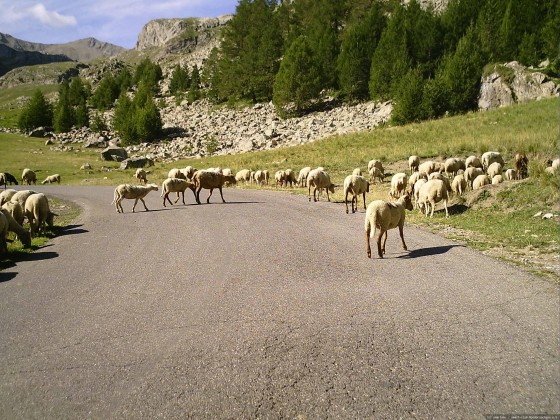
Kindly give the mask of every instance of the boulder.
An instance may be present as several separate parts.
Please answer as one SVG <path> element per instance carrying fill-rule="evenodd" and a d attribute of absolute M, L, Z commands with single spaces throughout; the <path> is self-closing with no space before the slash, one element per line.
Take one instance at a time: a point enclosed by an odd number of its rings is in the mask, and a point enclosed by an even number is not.
<path fill-rule="evenodd" d="M 127 159 L 126 159 L 121 162 L 120 169 L 142 168 L 144 167 L 151 166 L 155 165 L 152 159 L 145 157 L 132 157 Z"/>
<path fill-rule="evenodd" d="M 124 148 L 115 146 L 110 146 L 106 148 L 101 152 L 101 158 L 108 161 L 113 160 L 119 162 L 120 162 L 128 158 L 128 154 L 126 150 Z"/>

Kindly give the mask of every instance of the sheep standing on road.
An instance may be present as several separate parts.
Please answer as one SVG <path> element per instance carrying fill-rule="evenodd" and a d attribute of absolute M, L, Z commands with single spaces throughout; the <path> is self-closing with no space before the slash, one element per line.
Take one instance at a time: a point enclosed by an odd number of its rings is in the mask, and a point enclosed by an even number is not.
<path fill-rule="evenodd" d="M 60 184 L 60 175 L 58 174 L 52 174 L 54 175 L 47 176 L 43 182 L 42 180 L 42 184 L 46 184 L 46 183 L 50 184 L 55 182 L 59 184 Z"/>
<path fill-rule="evenodd" d="M 162 192 L 160 197 L 163 197 L 163 206 L 166 207 L 166 199 L 172 205 L 179 200 L 179 195 L 182 194 L 182 202 L 185 206 L 184 195 L 185 191 L 188 187 L 192 190 L 196 199 L 196 194 L 194 185 L 191 181 L 179 178 L 168 178 L 162 182 Z M 177 192 L 177 198 L 173 204 L 169 198 L 169 192 Z"/>
<path fill-rule="evenodd" d="M 403 249 L 408 250 L 403 235 L 403 229 L 406 215 L 405 210 L 413 210 L 412 202 L 409 195 L 405 194 L 395 202 L 388 202 L 381 200 L 372 201 L 367 208 L 365 219 L 366 251 L 368 258 L 371 258 L 370 238 L 374 238 L 375 230 L 380 229 L 376 239 L 379 258 L 383 258 L 385 251 L 385 246 L 387 238 L 387 230 L 398 227 Z M 383 236 L 383 244 L 381 242 Z"/>
<path fill-rule="evenodd" d="M 233 177 L 227 177 L 220 173 L 209 171 L 202 171 L 200 170 L 194 173 L 193 180 L 196 190 L 196 200 L 198 204 L 201 204 L 200 199 L 200 191 L 203 189 L 209 189 L 210 193 L 207 199 L 207 203 L 209 204 L 209 201 L 214 189 L 218 188 L 223 203 L 227 202 L 223 197 L 222 189 L 226 181 L 233 179 Z"/>
<path fill-rule="evenodd" d="M 124 213 L 124 211 L 121 203 L 123 199 L 134 199 L 135 201 L 131 212 L 135 212 L 135 208 L 137 204 L 138 200 L 140 200 L 144 206 L 145 211 L 149 211 L 145 203 L 144 198 L 151 191 L 158 191 L 158 186 L 155 184 L 139 185 L 121 184 L 115 188 L 114 195 L 114 199 L 112 204 L 115 204 L 118 213 Z"/>
<path fill-rule="evenodd" d="M 11 174 L 7 172 L 5 172 L 4 174 L 4 178 L 7 185 L 8 184 L 18 185 L 17 179 Z"/>
<path fill-rule="evenodd" d="M 134 177 L 141 183 L 147 184 L 148 180 L 147 181 L 147 176 L 148 172 L 142 168 L 137 168 Z"/>
<path fill-rule="evenodd" d="M 254 174 L 254 180 L 256 184 L 256 185 L 261 186 L 261 187 L 265 185 L 266 181 L 266 176 L 265 172 L 261 170 L 257 170 Z"/>
<path fill-rule="evenodd" d="M 32 185 L 31 184 L 31 183 L 36 184 L 36 180 L 37 181 L 35 172 L 27 168 L 25 168 L 22 173 L 22 184 Z"/>
<path fill-rule="evenodd" d="M 281 186 L 279 187 L 283 187 L 285 183 L 286 178 L 285 171 L 283 170 L 277 170 L 275 174 L 275 179 L 276 187 Z"/>
<path fill-rule="evenodd" d="M 53 227 L 53 219 L 56 215 L 50 211 L 48 200 L 46 196 L 40 192 L 36 194 L 32 194 L 26 201 L 25 206 L 25 214 L 29 222 L 31 229 L 31 233 L 32 237 L 36 233 L 43 230 L 45 222 L 49 227 Z"/>
<path fill-rule="evenodd" d="M 430 211 L 430 204 L 431 206 L 431 212 L 430 217 L 433 217 L 435 206 L 438 201 L 443 201 L 446 217 L 449 217 L 447 206 L 448 194 L 448 190 L 443 180 L 438 179 L 433 179 L 428 181 L 420 187 L 418 201 L 420 209 L 425 211 L 426 217 Z"/>
<path fill-rule="evenodd" d="M 291 189 L 295 183 L 296 185 L 297 180 L 294 171 L 291 169 L 287 169 L 284 171 L 285 179 L 285 184 L 287 187 L 289 183 L 290 187 Z"/>
<path fill-rule="evenodd" d="M 325 188 L 327 196 L 328 201 L 330 202 L 329 190 L 332 194 L 334 191 L 335 185 L 331 182 L 329 174 L 324 170 L 318 168 L 309 172 L 307 179 L 308 191 L 308 197 L 311 202 L 311 188 L 314 187 L 313 194 L 313 198 L 315 202 L 318 201 L 317 192 Z"/>
<path fill-rule="evenodd" d="M 364 211 L 366 208 L 366 199 L 365 201 L 366 192 L 369 192 L 369 184 L 367 180 L 360 175 L 353 174 L 346 177 L 343 184 L 345 200 L 346 209 L 346 213 L 349 214 L 348 207 L 348 194 L 351 193 L 352 197 L 351 201 L 352 213 L 356 213 L 358 206 L 358 199 L 359 195 L 363 196 Z"/>

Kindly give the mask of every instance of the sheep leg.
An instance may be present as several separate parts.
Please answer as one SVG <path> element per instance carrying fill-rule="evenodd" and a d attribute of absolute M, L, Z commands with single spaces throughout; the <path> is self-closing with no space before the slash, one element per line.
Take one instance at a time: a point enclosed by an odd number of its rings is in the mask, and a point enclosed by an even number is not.
<path fill-rule="evenodd" d="M 365 236 L 366 234 L 366 251 L 368 258 L 371 258 L 370 236 L 371 232 L 371 225 L 369 221 L 367 223 L 366 231 Z"/>
<path fill-rule="evenodd" d="M 446 217 L 450 217 L 449 216 L 447 205 L 447 199 L 446 199 L 444 200 L 443 201 L 446 215 Z"/>
<path fill-rule="evenodd" d="M 399 231 L 400 237 L 402 241 L 402 245 L 404 250 L 407 250 L 407 247 L 405 242 L 403 233 L 404 223 L 399 225 Z"/>
<path fill-rule="evenodd" d="M 311 200 L 311 184 L 308 184 L 308 197 L 310 203 Z"/>
<path fill-rule="evenodd" d="M 164 193 L 163 200 L 163 206 L 166 207 L 166 199 L 170 202 L 171 206 L 172 204 L 168 197 L 168 193 L 166 193 L 168 192 Z"/>
<path fill-rule="evenodd" d="M 435 201 L 432 201 L 430 202 L 431 206 L 431 212 L 430 217 L 433 217 L 433 215 L 435 207 Z"/>
<path fill-rule="evenodd" d="M 346 214 L 350 213 L 349 212 L 348 207 L 348 192 L 347 190 L 345 194 L 345 198 Z M 352 212 L 354 212 L 353 209 L 353 200 L 352 203 Z"/>
<path fill-rule="evenodd" d="M 199 187 L 196 191 L 195 197 L 196 199 L 197 204 L 201 204 L 200 199 L 200 192 L 202 189 L 202 187 Z"/>
<path fill-rule="evenodd" d="M 329 190 L 327 186 L 326 190 L 327 196 L 328 201 L 330 202 Z"/>
<path fill-rule="evenodd" d="M 213 191 L 213 187 L 211 190 L 210 188 L 210 193 L 207 199 L 207 204 L 209 204 L 210 200 L 210 196 L 211 198 Z"/>
<path fill-rule="evenodd" d="M 149 209 L 147 207 L 143 198 L 139 198 L 142 202 L 144 206 L 145 210 L 145 211 L 149 211 Z"/>
<path fill-rule="evenodd" d="M 314 189 L 313 195 L 314 201 L 315 202 L 319 201 L 318 200 L 316 196 L 317 188 L 316 186 Z"/>
<path fill-rule="evenodd" d="M 227 203 L 226 202 L 223 196 L 222 187 L 218 187 L 222 200 L 223 203 Z"/>
<path fill-rule="evenodd" d="M 385 231 L 384 235 L 383 236 L 383 241 L 381 249 L 382 253 L 384 254 L 386 253 L 385 249 L 386 243 L 388 232 L 389 231 Z"/>
<path fill-rule="evenodd" d="M 180 192 L 176 192 L 177 196 L 175 202 L 174 202 L 175 204 L 179 201 L 180 197 Z M 183 198 L 183 205 L 184 203 L 184 196 Z"/>
<path fill-rule="evenodd" d="M 383 251 L 381 243 L 382 239 L 382 235 L 383 236 L 385 232 L 380 228 L 379 232 L 376 238 L 377 245 L 378 251 L 378 256 L 381 258 L 383 258 Z"/>
<path fill-rule="evenodd" d="M 367 210 L 366 205 L 366 194 L 364 191 L 363 196 L 364 211 L 365 210 Z"/>

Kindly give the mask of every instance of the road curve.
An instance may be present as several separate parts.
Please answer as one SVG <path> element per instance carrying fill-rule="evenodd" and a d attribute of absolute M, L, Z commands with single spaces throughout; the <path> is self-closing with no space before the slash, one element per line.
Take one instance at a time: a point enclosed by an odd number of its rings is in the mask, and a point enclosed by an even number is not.
<path fill-rule="evenodd" d="M 455 243 L 410 226 L 404 227 L 409 253 L 401 249 L 397 231 L 390 231 L 385 260 L 366 258 L 363 222 L 365 213 L 346 215 L 342 206 L 325 202 L 309 203 L 305 196 L 265 191 L 224 190 L 225 205 L 215 193 L 211 204 L 196 205 L 189 191 L 186 205 L 163 208 L 158 192 L 149 194 L 146 202 L 151 211 L 144 212 L 141 202 L 131 214 L 132 201 L 124 200 L 125 214 L 117 214 L 111 204 L 113 189 L 108 187 L 38 186 L 34 189 L 75 201 L 85 209 L 77 221 L 28 260 L 0 273 L 0 418 L 55 418 L 480 418 L 486 414 L 529 414 L 560 413 L 559 296 L 558 287 Z"/>

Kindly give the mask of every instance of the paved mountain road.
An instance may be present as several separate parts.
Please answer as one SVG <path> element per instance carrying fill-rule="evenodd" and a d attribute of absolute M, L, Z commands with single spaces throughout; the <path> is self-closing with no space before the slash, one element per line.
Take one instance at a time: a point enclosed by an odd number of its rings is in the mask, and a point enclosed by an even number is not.
<path fill-rule="evenodd" d="M 342 206 L 324 202 L 309 203 L 306 197 L 267 191 L 224 190 L 226 205 L 214 193 L 212 205 L 195 205 L 191 192 L 186 193 L 187 206 L 162 207 L 158 191 L 149 194 L 146 201 L 152 211 L 131 213 L 132 200 L 123 201 L 126 214 L 117 214 L 111 204 L 113 187 L 36 186 L 38 190 L 76 201 L 85 209 L 75 226 L 35 253 L 32 259 L 0 273 L 0 418 L 40 418 L 478 418 L 491 413 L 537 414 L 560 413 L 559 304 L 557 287 L 462 246 L 408 225 L 404 234 L 410 252 L 402 251 L 397 230 L 390 231 L 385 260 L 366 258 L 363 222 L 365 213 L 346 215 Z"/>

